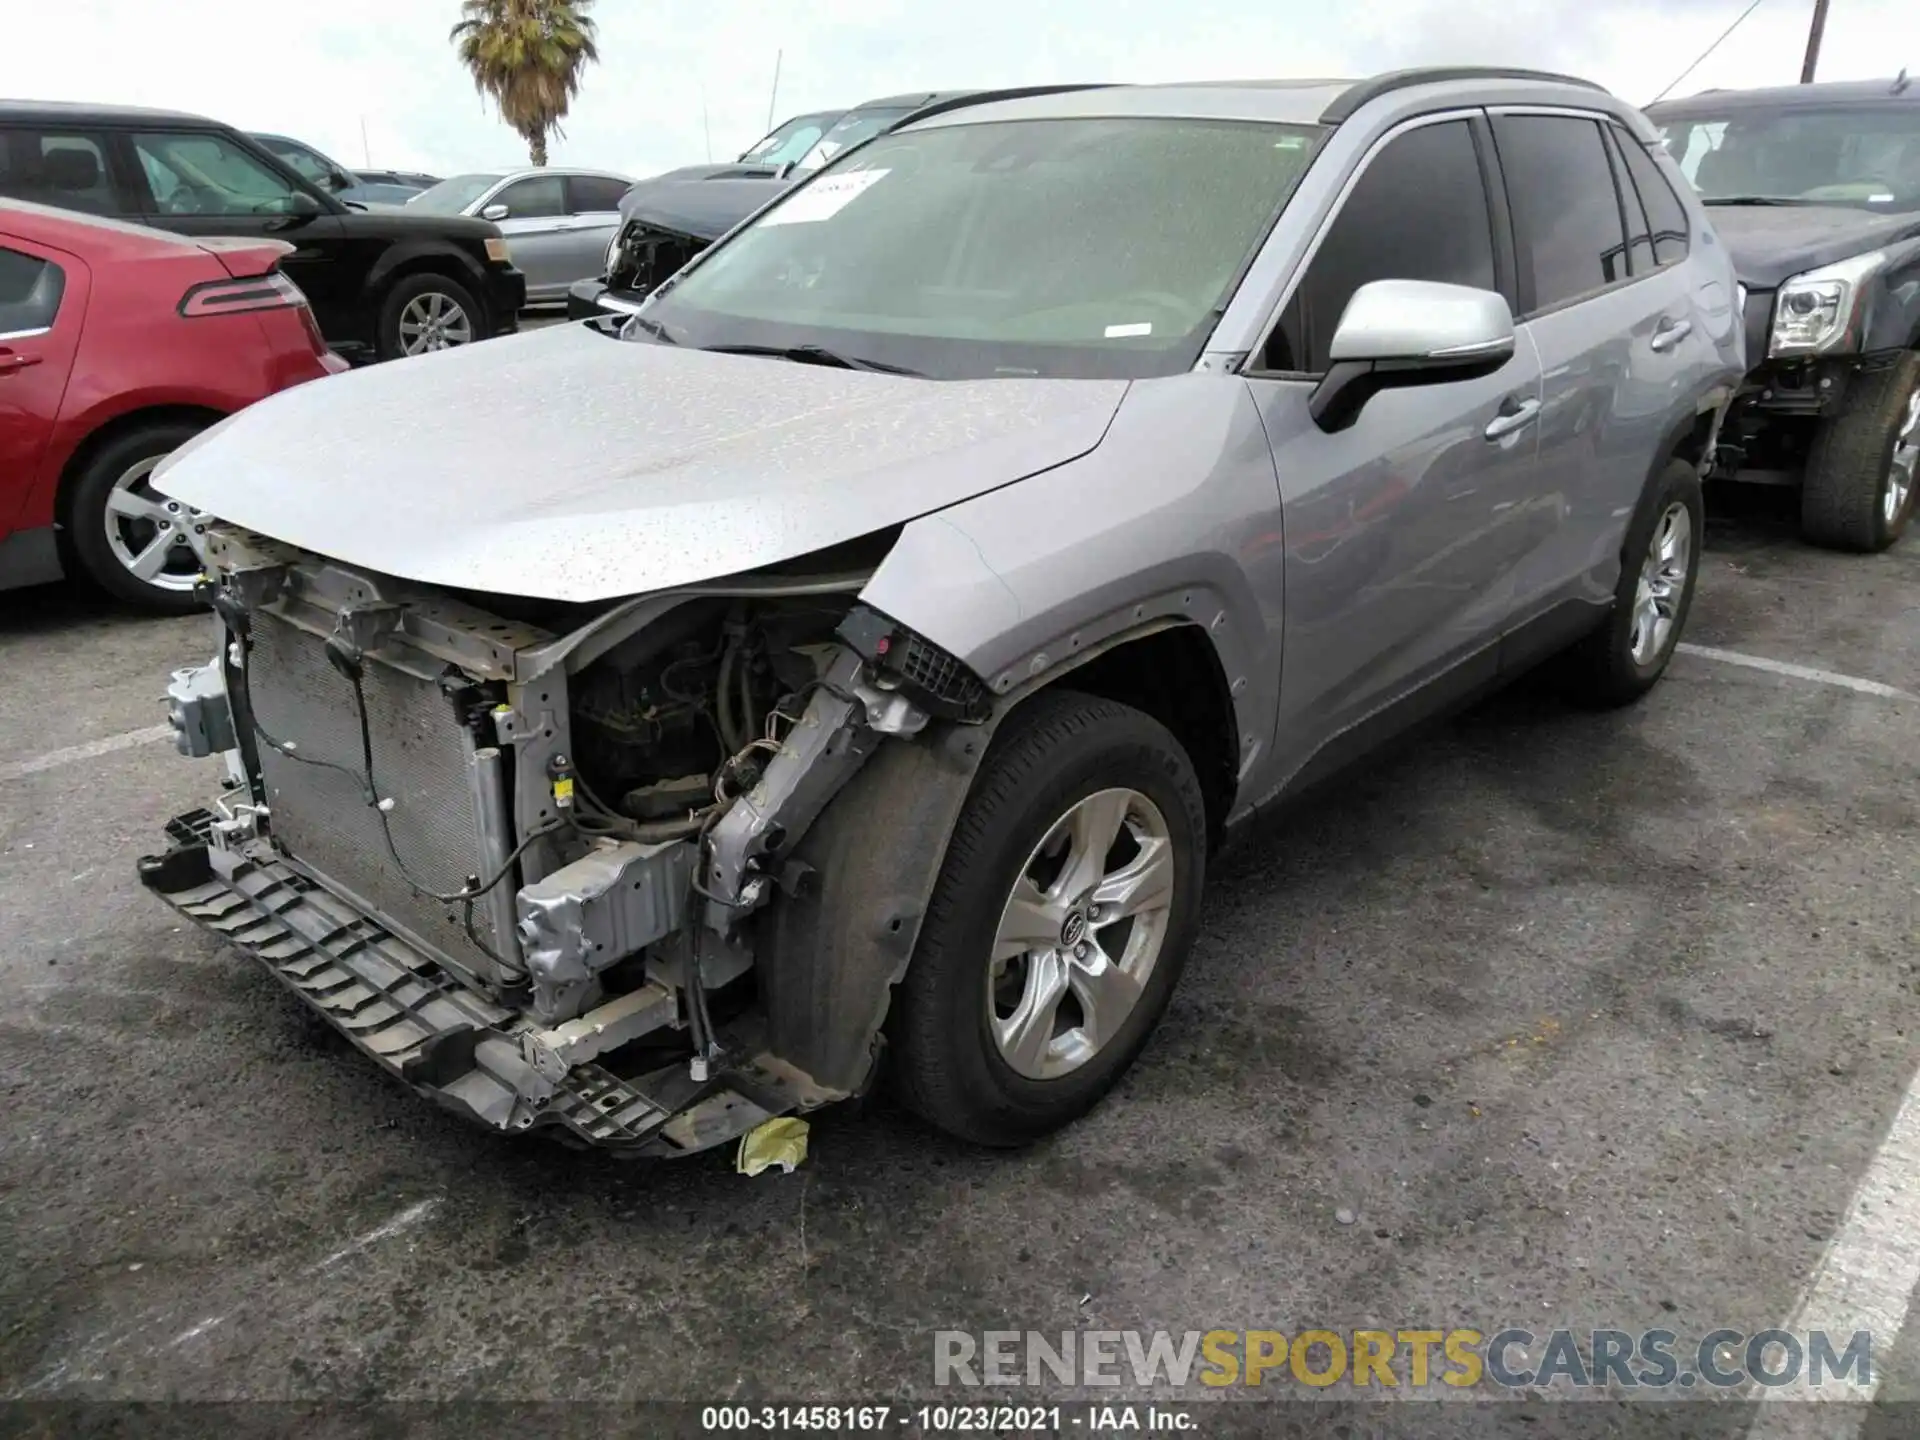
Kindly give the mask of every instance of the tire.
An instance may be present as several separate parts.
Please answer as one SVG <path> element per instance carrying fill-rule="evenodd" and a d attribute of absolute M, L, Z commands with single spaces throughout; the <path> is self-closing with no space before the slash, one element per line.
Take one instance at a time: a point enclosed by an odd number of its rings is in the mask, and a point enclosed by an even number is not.
<path fill-rule="evenodd" d="M 484 313 L 468 288 L 438 272 L 405 276 L 392 287 L 382 304 L 378 320 L 376 343 L 379 356 L 383 361 L 472 343 L 486 336 Z M 430 329 L 424 335 L 413 330 L 418 323 L 427 323 Z M 441 323 L 447 327 L 435 332 L 431 326 Z"/>
<path fill-rule="evenodd" d="M 206 427 L 191 421 L 151 423 L 125 432 L 99 448 L 75 478 L 66 511 L 68 543 L 82 573 L 110 596 L 152 612 L 184 615 L 204 608 L 191 592 L 200 568 L 185 535 L 196 517 L 193 511 L 152 491 L 147 474 L 157 462 Z M 145 577 L 134 568 L 158 558 L 162 568 Z"/>
<path fill-rule="evenodd" d="M 1920 353 L 1903 353 L 1891 367 L 1857 376 L 1844 399 L 1842 411 L 1821 423 L 1809 453 L 1801 494 L 1802 533 L 1809 542 L 1826 548 L 1861 553 L 1876 553 L 1894 544 L 1906 529 L 1916 508 L 1915 447 L 1920 447 Z M 1904 497 L 1893 503 L 1898 493 L 1896 460 L 1904 460 Z"/>
<path fill-rule="evenodd" d="M 1700 479 L 1693 464 L 1675 457 L 1649 483 L 1629 525 L 1623 542 L 1621 574 L 1607 622 L 1572 646 L 1563 656 L 1559 672 L 1571 699 L 1594 708 L 1615 708 L 1637 701 L 1660 680 L 1681 637 L 1697 583 L 1704 530 L 1704 510 Z M 1679 559 L 1662 562 L 1655 554 L 1656 539 Z M 1649 620 L 1665 619 L 1664 630 Z M 1685 552 L 1674 549 L 1676 535 Z M 1654 606 L 1651 618 L 1643 607 Z"/>
<path fill-rule="evenodd" d="M 1164 1011 L 1193 939 L 1204 879 L 1206 820 L 1200 786 L 1187 752 L 1160 723 L 1129 707 L 1072 692 L 1042 693 L 1012 715 L 981 766 L 949 844 L 910 966 L 899 985 L 889 1021 L 895 1087 L 908 1108 L 963 1141 L 1004 1148 L 1030 1142 L 1075 1120 L 1104 1096 L 1135 1058 Z M 1061 926 L 1068 945 L 1084 936 L 1090 956 L 1072 960 L 1059 948 L 1006 960 L 995 982 L 995 939 L 1018 882 L 1025 875 L 1066 889 L 1080 834 L 1098 834 L 1105 819 L 1127 835 L 1108 850 L 1108 873 L 1155 876 L 1136 899 L 1148 901 L 1137 917 Z M 1071 814 L 1087 820 L 1060 859 L 1039 851 Z M 1028 909 L 1031 932 L 1050 931 L 1055 916 Z M 1032 1042 L 1004 1047 L 994 1032 L 1003 1025 Z M 1028 1003 L 1051 982 L 1052 1007 Z M 1021 1026 L 1023 1013 L 1046 1023 Z"/>

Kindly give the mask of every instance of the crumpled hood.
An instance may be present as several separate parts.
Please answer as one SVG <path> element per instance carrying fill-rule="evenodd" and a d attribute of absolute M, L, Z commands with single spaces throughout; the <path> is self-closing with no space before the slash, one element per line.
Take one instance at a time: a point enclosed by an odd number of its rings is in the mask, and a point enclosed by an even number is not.
<path fill-rule="evenodd" d="M 623 223 L 636 221 L 712 243 L 752 214 L 799 182 L 801 175 L 775 179 L 770 171 L 764 178 L 666 178 L 638 183 L 624 195 L 619 205 Z"/>
<path fill-rule="evenodd" d="M 1845 206 L 1739 206 L 1709 205 L 1714 226 L 1734 259 L 1739 279 L 1752 290 L 1772 290 L 1795 275 L 1920 234 L 1920 213 L 1880 214 Z"/>
<path fill-rule="evenodd" d="M 428 584 L 569 601 L 603 600 L 730 575 L 800 556 L 919 516 L 1080 457 L 1098 445 L 1127 389 L 1126 381 L 1009 379 L 940 382 L 613 339 L 585 325 L 565 325 L 310 382 L 267 399 L 197 436 L 154 472 L 155 488 L 216 517 L 344 562 Z"/>

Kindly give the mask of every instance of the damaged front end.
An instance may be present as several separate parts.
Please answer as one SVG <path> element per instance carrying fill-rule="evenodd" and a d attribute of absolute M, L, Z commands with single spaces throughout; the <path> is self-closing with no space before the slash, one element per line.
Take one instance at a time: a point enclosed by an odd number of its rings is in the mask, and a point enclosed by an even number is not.
<path fill-rule="evenodd" d="M 363 572 L 224 525 L 207 536 L 208 598 L 220 621 L 220 653 L 206 666 L 175 674 L 168 703 L 182 753 L 225 757 L 226 789 L 214 806 L 171 822 L 169 849 L 140 862 L 142 881 L 183 914 L 251 954 L 387 1070 L 473 1121 L 639 1154 L 676 1155 L 726 1141 L 771 1116 L 844 1099 L 871 1081 L 890 986 L 902 972 L 993 710 L 986 687 L 966 667 L 858 600 L 872 565 L 799 566 L 597 606 L 465 596 Z"/>

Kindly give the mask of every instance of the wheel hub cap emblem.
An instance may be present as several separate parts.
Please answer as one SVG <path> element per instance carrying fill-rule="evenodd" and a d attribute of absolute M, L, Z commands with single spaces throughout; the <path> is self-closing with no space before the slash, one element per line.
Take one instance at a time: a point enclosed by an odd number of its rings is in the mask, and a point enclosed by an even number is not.
<path fill-rule="evenodd" d="M 1061 927 L 1061 943 L 1063 948 L 1073 949 L 1085 939 L 1087 928 L 1085 916 L 1077 910 L 1068 914 Z"/>

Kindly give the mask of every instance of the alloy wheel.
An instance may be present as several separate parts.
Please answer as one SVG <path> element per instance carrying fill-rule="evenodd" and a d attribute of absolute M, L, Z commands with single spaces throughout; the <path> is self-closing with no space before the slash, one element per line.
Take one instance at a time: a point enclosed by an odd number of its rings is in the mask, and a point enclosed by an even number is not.
<path fill-rule="evenodd" d="M 155 455 L 136 462 L 116 479 L 105 504 L 104 526 L 107 542 L 116 560 L 132 575 L 156 589 L 178 592 L 192 591 L 203 568 L 191 542 L 194 527 L 202 522 L 200 512 L 159 494 L 151 486 L 149 476 L 165 456 Z"/>
<path fill-rule="evenodd" d="M 473 325 L 466 311 L 456 299 L 442 292 L 429 291 L 413 297 L 406 303 L 399 318 L 398 329 L 402 352 L 407 355 L 417 355 L 467 344 L 473 339 Z"/>
<path fill-rule="evenodd" d="M 1076 802 L 1051 827 L 1020 870 L 996 930 L 986 986 L 987 1023 L 1001 1058 L 1018 1074 L 1034 1080 L 1056 1079 L 1086 1064 L 1116 1038 L 1133 1012 L 1165 945 L 1175 887 L 1175 858 L 1167 820 L 1154 802 L 1136 790 L 1118 788 L 1099 791 Z"/>
<path fill-rule="evenodd" d="M 1672 636 L 1678 609 L 1687 583 L 1693 542 L 1691 517 L 1685 505 L 1675 501 L 1666 508 L 1654 528 L 1653 535 L 1642 564 L 1636 589 L 1629 648 L 1634 664 L 1645 667 L 1664 653 Z"/>
<path fill-rule="evenodd" d="M 1917 472 L 1920 468 L 1920 386 L 1916 386 L 1908 401 L 1902 422 L 1896 433 L 1889 471 L 1883 489 L 1883 519 L 1889 529 L 1897 525 L 1912 499 Z"/>

